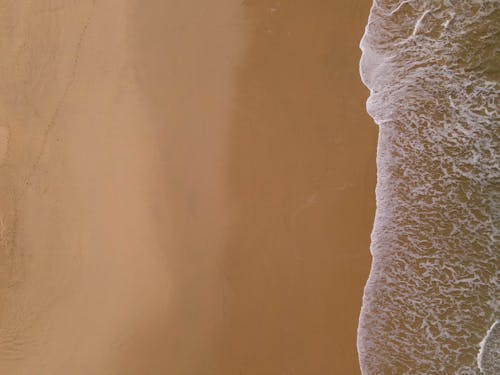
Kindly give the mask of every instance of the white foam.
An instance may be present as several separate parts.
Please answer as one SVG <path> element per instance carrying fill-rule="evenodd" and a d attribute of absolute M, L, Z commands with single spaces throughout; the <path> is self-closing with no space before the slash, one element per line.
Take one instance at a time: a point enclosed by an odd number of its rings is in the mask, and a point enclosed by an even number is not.
<path fill-rule="evenodd" d="M 500 214 L 500 165 L 497 134 L 500 109 L 496 105 L 499 84 L 489 77 L 487 50 L 500 26 L 491 20 L 494 10 L 500 11 L 500 1 L 457 1 L 409 0 L 400 2 L 379 0 L 374 2 L 361 45 L 360 76 L 371 92 L 366 108 L 380 128 L 377 157 L 378 177 L 376 192 L 377 208 L 372 237 L 372 268 L 365 290 L 358 332 L 358 349 L 363 374 L 394 373 L 414 373 L 417 367 L 421 373 L 477 373 L 476 349 L 486 329 L 499 314 L 494 302 L 497 284 L 492 268 L 497 262 L 499 238 L 496 221 Z"/>
<path fill-rule="evenodd" d="M 496 375 L 500 374 L 500 322 L 498 319 L 490 328 L 487 332 L 484 338 L 480 344 L 480 350 L 477 358 L 478 366 L 483 374 L 488 375 Z"/>

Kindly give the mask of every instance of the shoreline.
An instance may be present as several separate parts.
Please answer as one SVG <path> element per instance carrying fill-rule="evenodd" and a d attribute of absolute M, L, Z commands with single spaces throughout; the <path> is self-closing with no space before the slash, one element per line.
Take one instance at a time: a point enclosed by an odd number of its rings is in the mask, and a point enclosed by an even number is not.
<path fill-rule="evenodd" d="M 368 373 L 407 373 L 417 368 L 426 373 L 442 372 L 455 373 L 478 371 L 478 356 L 487 331 L 496 320 L 494 267 L 496 256 L 494 218 L 498 216 L 497 193 L 492 183 L 498 175 L 493 150 L 496 141 L 495 122 L 490 119 L 495 110 L 487 105 L 496 96 L 489 46 L 494 45 L 498 22 L 498 5 L 487 2 L 473 6 L 469 4 L 447 4 L 431 10 L 427 1 L 416 7 L 395 6 L 389 3 L 375 3 L 361 45 L 363 56 L 360 66 L 362 80 L 372 91 L 367 106 L 368 112 L 380 126 L 377 159 L 376 213 L 371 246 L 373 258 L 372 269 L 365 288 L 358 332 L 358 345 L 362 370 Z M 433 23 L 426 23 L 427 15 L 432 16 Z"/>

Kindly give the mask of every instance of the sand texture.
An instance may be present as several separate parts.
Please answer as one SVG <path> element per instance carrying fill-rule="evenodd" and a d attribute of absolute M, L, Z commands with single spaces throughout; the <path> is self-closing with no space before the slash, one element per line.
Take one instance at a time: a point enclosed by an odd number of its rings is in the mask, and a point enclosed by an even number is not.
<path fill-rule="evenodd" d="M 359 43 L 369 11 L 370 0 L 231 1 L 113 0 L 0 0 L 0 374 L 13 375 L 294 375 L 359 374 L 356 346 L 356 332 L 363 288 L 370 266 L 369 244 L 374 208 L 376 126 L 364 111 L 367 92 L 358 78 Z"/>

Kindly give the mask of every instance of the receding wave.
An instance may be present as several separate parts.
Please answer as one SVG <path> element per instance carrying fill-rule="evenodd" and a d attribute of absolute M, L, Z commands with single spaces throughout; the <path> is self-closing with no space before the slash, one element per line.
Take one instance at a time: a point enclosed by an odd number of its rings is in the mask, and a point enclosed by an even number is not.
<path fill-rule="evenodd" d="M 496 375 L 500 374 L 500 321 L 496 321 L 487 333 L 480 345 L 481 349 L 478 355 L 478 361 L 479 367 L 484 375 Z"/>
<path fill-rule="evenodd" d="M 500 162 L 499 158 L 500 90 L 500 0 L 375 0 L 361 45 L 363 53 L 360 68 L 362 79 L 371 92 L 366 108 L 379 126 L 377 204 L 371 249 L 373 259 L 371 273 L 365 289 L 358 333 L 358 350 L 363 374 L 479 374 L 478 353 L 489 329 L 499 317 L 498 290 L 498 249 L 500 241 Z M 487 353 L 483 351 L 482 362 L 488 363 Z"/>

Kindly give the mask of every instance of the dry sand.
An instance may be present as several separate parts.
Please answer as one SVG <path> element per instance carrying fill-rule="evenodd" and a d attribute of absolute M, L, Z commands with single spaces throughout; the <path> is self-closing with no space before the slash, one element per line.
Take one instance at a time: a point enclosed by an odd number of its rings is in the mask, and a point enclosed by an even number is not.
<path fill-rule="evenodd" d="M 0 374 L 19 375 L 130 375 L 143 374 L 292 375 L 359 374 L 355 343 L 362 290 L 369 268 L 369 239 L 374 207 L 376 129 L 363 109 L 367 94 L 358 77 L 359 43 L 368 14 L 369 0 L 232 1 L 46 0 L 0 1 L 0 215 Z"/>

